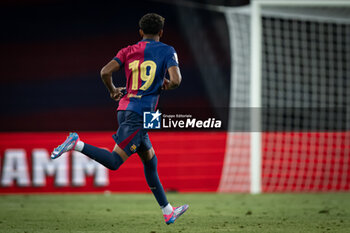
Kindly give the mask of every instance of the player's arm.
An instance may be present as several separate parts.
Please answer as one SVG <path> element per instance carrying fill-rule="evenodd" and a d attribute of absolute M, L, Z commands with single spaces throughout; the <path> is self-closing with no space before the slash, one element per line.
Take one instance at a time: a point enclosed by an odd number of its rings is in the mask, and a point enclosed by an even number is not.
<path fill-rule="evenodd" d="M 163 85 L 162 88 L 164 90 L 169 90 L 177 88 L 180 85 L 182 78 L 179 67 L 177 66 L 173 66 L 169 67 L 168 71 L 170 79 L 169 80 L 165 78 L 164 79 Z"/>
<path fill-rule="evenodd" d="M 109 90 L 111 98 L 117 101 L 123 96 L 122 90 L 126 88 L 116 88 L 113 83 L 112 74 L 112 73 L 117 71 L 120 70 L 121 66 L 120 65 L 117 61 L 113 60 L 110 61 L 110 62 L 103 67 L 100 73 L 101 77 L 102 80 L 107 89 Z"/>

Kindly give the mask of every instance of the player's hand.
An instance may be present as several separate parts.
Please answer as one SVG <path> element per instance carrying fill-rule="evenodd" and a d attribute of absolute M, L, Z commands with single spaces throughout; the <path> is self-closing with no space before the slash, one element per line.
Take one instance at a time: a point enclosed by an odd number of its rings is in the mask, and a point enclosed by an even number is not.
<path fill-rule="evenodd" d="M 170 87 L 169 83 L 170 85 L 170 81 L 167 79 L 165 78 L 163 79 L 162 90 L 167 90 L 171 89 L 168 87 Z"/>
<path fill-rule="evenodd" d="M 120 88 L 115 88 L 111 93 L 110 91 L 110 96 L 113 100 L 118 101 L 125 95 L 126 88 L 124 87 L 118 87 Z"/>

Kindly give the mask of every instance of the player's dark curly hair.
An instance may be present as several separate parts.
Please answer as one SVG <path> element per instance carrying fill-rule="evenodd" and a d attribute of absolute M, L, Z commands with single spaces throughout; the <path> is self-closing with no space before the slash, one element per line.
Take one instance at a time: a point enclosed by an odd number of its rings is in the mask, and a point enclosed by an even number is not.
<path fill-rule="evenodd" d="M 148 13 L 141 18 L 139 22 L 139 26 L 143 31 L 145 34 L 149 34 L 154 35 L 158 34 L 161 29 L 163 29 L 165 19 L 161 16 L 157 14 L 153 13 Z"/>

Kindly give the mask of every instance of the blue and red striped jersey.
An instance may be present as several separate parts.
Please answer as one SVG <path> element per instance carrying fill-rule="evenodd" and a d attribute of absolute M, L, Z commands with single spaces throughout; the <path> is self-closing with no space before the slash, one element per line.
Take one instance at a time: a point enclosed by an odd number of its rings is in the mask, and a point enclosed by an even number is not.
<path fill-rule="evenodd" d="M 164 78 L 168 69 L 172 66 L 178 66 L 178 61 L 176 52 L 173 47 L 170 46 L 163 43 L 148 39 L 144 39 L 133 45 L 127 47 L 120 50 L 114 58 L 119 64 L 125 68 L 127 94 L 119 102 L 118 110 L 130 110 L 142 115 L 144 111 L 153 111 L 156 109 Z"/>

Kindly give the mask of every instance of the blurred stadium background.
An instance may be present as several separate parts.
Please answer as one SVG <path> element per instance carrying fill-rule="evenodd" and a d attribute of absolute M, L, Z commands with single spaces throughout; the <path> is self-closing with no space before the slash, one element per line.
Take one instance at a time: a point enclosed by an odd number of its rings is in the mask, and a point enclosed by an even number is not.
<path fill-rule="evenodd" d="M 157 12 L 166 18 L 165 33 L 162 42 L 172 45 L 177 51 L 183 78 L 181 88 L 162 94 L 159 105 L 161 109 L 202 109 L 203 114 L 217 111 L 218 116 L 227 120 L 227 126 L 221 131 L 186 131 L 182 132 L 152 131 L 150 136 L 159 160 L 159 173 L 165 190 L 184 192 L 299 192 L 350 191 L 350 133 L 349 129 L 350 83 L 350 6 L 338 5 L 285 6 L 277 5 L 261 6 L 244 0 L 190 1 L 126 1 L 30 1 L 1 1 L 0 6 L 1 41 L 0 98 L 0 193 L 93 192 L 149 192 L 140 160 L 134 155 L 116 172 L 109 172 L 77 153 L 50 162 L 49 155 L 54 147 L 64 139 L 67 132 L 78 131 L 82 140 L 111 150 L 114 144 L 111 136 L 117 128 L 115 109 L 117 104 L 111 100 L 99 77 L 100 68 L 114 57 L 119 49 L 138 41 L 138 19 L 147 12 Z M 124 86 L 123 74 L 119 73 L 115 80 L 116 85 Z M 259 15 L 250 12 L 261 13 L 261 27 L 257 24 L 251 26 L 251 20 L 260 20 Z M 256 36 L 260 32 L 261 40 Z"/>

